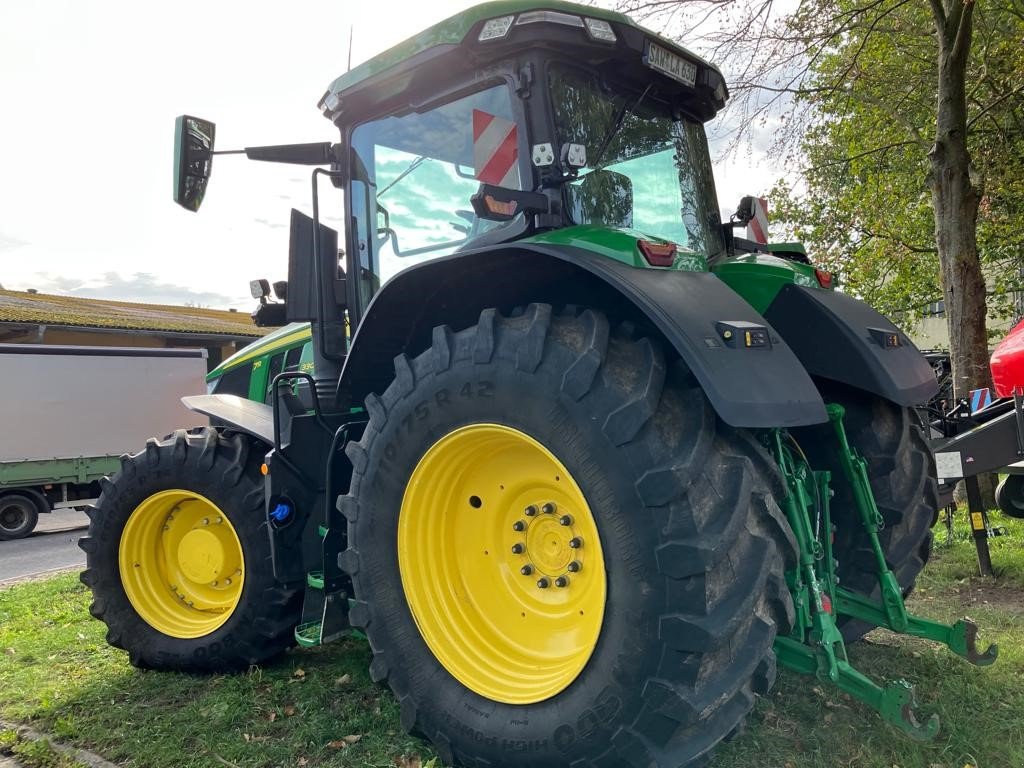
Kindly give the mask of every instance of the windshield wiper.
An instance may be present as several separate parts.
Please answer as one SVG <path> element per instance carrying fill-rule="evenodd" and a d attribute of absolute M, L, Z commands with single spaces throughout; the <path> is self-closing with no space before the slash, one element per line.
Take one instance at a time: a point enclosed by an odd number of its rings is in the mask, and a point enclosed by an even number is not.
<path fill-rule="evenodd" d="M 626 102 L 624 102 L 609 128 L 605 136 L 601 142 L 591 165 L 592 168 L 596 169 L 600 168 L 600 163 L 611 142 L 621 129 L 627 116 L 633 113 L 647 95 L 653 85 L 649 84 L 635 101 L 630 105 Z"/>
<path fill-rule="evenodd" d="M 419 156 L 411 162 L 409 166 L 404 170 L 389 184 L 376 195 L 378 199 L 397 184 L 403 179 L 414 171 L 424 162 L 430 159 L 426 156 Z"/>

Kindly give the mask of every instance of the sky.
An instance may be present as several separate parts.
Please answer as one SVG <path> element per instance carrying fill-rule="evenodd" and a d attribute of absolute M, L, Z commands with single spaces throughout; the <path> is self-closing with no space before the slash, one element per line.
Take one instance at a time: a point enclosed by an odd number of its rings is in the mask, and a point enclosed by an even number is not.
<path fill-rule="evenodd" d="M 252 310 L 249 279 L 285 279 L 290 208 L 308 210 L 311 194 L 308 168 L 251 162 L 242 157 L 217 157 L 201 213 L 189 213 L 171 200 L 174 117 L 185 112 L 215 121 L 217 149 L 282 143 L 338 140 L 336 129 L 315 108 L 327 85 L 347 68 L 349 26 L 353 26 L 353 66 L 473 3 L 469 0 L 376 0 L 372 4 L 350 0 L 296 0 L 286 5 L 276 0 L 223 0 L 198 4 L 132 0 L 38 0 L 0 3 L 0 283 L 4 288 L 137 301 Z M 765 193 L 779 175 L 756 142 L 752 148 L 715 165 L 720 207 L 731 211 L 742 195 Z M 327 186 L 320 198 L 325 221 L 340 228 L 340 195 Z"/>

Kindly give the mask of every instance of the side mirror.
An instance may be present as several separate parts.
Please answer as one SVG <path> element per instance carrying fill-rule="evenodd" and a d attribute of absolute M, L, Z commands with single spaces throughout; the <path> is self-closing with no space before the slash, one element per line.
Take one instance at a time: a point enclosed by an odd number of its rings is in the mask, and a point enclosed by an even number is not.
<path fill-rule="evenodd" d="M 174 201 L 187 210 L 194 212 L 198 210 L 202 202 L 210 175 L 215 134 L 215 124 L 204 119 L 183 115 L 175 119 L 174 184 Z"/>
<path fill-rule="evenodd" d="M 756 198 L 750 195 L 742 197 L 736 211 L 733 215 L 733 219 L 741 226 L 745 225 L 755 217 L 756 213 Z"/>

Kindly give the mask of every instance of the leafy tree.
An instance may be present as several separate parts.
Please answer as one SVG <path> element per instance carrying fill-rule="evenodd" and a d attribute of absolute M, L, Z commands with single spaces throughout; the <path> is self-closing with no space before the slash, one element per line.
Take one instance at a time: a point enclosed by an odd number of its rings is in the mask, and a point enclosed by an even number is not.
<path fill-rule="evenodd" d="M 738 142 L 751 127 L 776 125 L 775 156 L 807 163 L 806 191 L 778 187 L 774 203 L 796 234 L 814 246 L 816 258 L 841 269 L 849 288 L 889 311 L 921 307 L 940 298 L 945 300 L 957 392 L 989 383 L 986 290 L 980 254 L 993 265 L 996 294 L 1020 283 L 1022 126 L 1024 75 L 1021 44 L 1024 13 L 1017 0 L 800 0 L 793 12 L 779 14 L 771 0 L 627 0 L 625 9 L 677 20 L 672 30 L 724 65 L 734 93 L 733 109 L 740 112 Z"/>

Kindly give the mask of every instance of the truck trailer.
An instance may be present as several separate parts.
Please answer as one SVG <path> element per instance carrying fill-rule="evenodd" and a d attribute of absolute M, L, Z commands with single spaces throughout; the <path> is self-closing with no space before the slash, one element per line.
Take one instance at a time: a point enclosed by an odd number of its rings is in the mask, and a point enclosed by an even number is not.
<path fill-rule="evenodd" d="M 181 405 L 181 397 L 203 392 L 207 353 L 202 349 L 159 349 L 10 344 L 0 344 L 0 525 L 0 540 L 19 539 L 32 533 L 40 515 L 59 507 L 79 507 L 99 496 L 98 480 L 119 468 L 119 456 L 152 437 L 170 433 L 186 418 L 205 424 L 205 419 L 189 412 Z"/>

